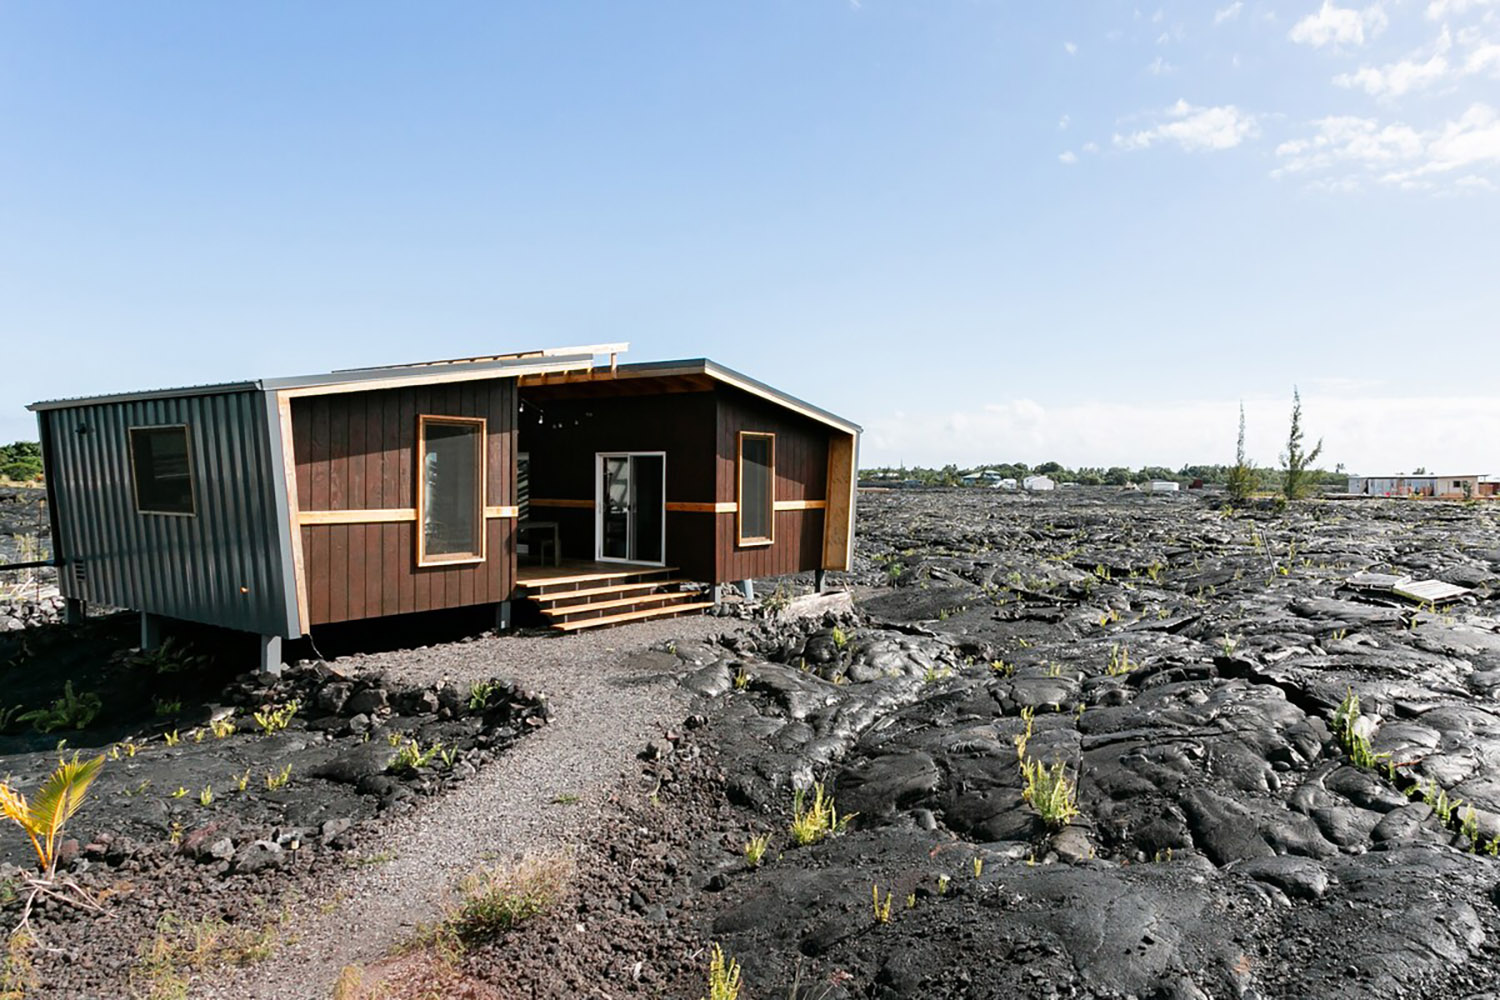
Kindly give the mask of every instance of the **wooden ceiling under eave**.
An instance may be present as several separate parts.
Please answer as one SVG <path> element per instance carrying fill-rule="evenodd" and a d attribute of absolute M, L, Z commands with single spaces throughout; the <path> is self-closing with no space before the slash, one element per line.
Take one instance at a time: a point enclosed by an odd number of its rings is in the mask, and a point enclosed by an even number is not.
<path fill-rule="evenodd" d="M 705 374 L 633 376 L 600 371 L 526 376 L 519 380 L 522 399 L 551 400 L 609 398 L 705 392 L 713 390 L 716 380 Z"/>

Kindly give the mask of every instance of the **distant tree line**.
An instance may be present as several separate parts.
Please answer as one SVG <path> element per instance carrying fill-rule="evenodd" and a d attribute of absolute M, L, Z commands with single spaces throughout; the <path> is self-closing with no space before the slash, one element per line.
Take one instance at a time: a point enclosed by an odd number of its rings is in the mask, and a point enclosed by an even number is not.
<path fill-rule="evenodd" d="M 1070 469 L 1056 462 L 1045 462 L 1033 468 L 1024 463 L 994 464 L 963 469 L 951 464 L 938 469 L 881 467 L 862 471 L 860 479 L 915 482 L 925 486 L 962 486 L 966 474 L 997 472 L 999 478 L 1015 479 L 1018 485 L 1029 475 L 1044 475 L 1058 483 L 1073 483 L 1084 486 L 1119 486 L 1150 481 L 1172 481 L 1189 485 L 1196 481 L 1225 487 L 1234 501 L 1241 501 L 1260 491 L 1280 492 L 1287 500 L 1298 500 L 1320 486 L 1345 486 L 1348 479 L 1341 463 L 1332 472 L 1312 466 L 1324 451 L 1321 438 L 1311 450 L 1305 449 L 1300 394 L 1294 385 L 1287 445 L 1281 456 L 1281 468 L 1260 468 L 1247 459 L 1245 448 L 1245 412 L 1241 403 L 1234 465 L 1185 465 L 1176 471 L 1161 466 L 1145 466 L 1138 469 L 1117 466 Z"/>
<path fill-rule="evenodd" d="M 41 480 L 43 470 L 40 446 L 38 442 L 14 442 L 8 445 L 0 446 L 0 479 L 23 482 Z"/>
<path fill-rule="evenodd" d="M 1034 467 L 1023 463 L 1001 463 L 964 467 L 950 464 L 939 468 L 913 467 L 878 467 L 861 470 L 861 480 L 890 479 L 916 482 L 926 486 L 960 486 L 965 474 L 995 471 L 1003 478 L 1015 479 L 1018 484 L 1029 475 L 1044 475 L 1059 483 L 1075 483 L 1085 486 L 1123 486 L 1129 483 L 1140 484 L 1149 481 L 1173 481 L 1186 485 L 1201 479 L 1205 484 L 1222 485 L 1229 483 L 1233 465 L 1187 464 L 1176 470 L 1161 466 L 1125 467 L 1082 467 L 1071 469 L 1055 462 L 1044 462 Z M 1282 469 L 1254 467 L 1248 470 L 1253 476 L 1256 490 L 1281 491 L 1285 474 Z M 1341 470 L 1304 469 L 1301 473 L 1302 479 L 1315 485 L 1346 485 L 1347 475 Z"/>

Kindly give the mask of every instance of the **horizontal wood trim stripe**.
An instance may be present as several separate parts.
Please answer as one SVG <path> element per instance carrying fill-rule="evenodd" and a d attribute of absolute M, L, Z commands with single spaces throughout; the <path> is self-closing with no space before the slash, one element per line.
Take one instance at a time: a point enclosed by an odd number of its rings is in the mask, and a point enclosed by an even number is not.
<path fill-rule="evenodd" d="M 665 505 L 668 512 L 688 512 L 726 514 L 738 513 L 738 503 L 730 501 L 713 503 L 683 502 L 669 502 Z M 774 502 L 774 510 L 779 511 L 823 510 L 827 508 L 827 500 L 780 500 Z"/>
<path fill-rule="evenodd" d="M 299 525 L 355 524 L 405 522 L 417 520 L 415 508 L 390 508 L 386 509 L 317 510 L 301 511 L 298 516 Z"/>
<path fill-rule="evenodd" d="M 737 505 L 733 502 L 705 503 L 699 502 L 669 502 L 665 505 L 667 512 L 728 513 L 734 513 L 737 509 Z"/>
<path fill-rule="evenodd" d="M 595 505 L 594 500 L 551 498 L 553 499 L 531 498 L 528 502 L 531 507 L 556 507 L 569 508 L 592 509 Z"/>
<path fill-rule="evenodd" d="M 779 500 L 774 502 L 774 510 L 781 511 L 822 510 L 827 508 L 827 500 Z"/>
<path fill-rule="evenodd" d="M 415 508 L 387 508 L 383 509 L 320 510 L 299 512 L 298 523 L 304 525 L 364 524 L 411 522 L 416 520 Z M 485 518 L 513 518 L 519 516 L 518 506 L 486 506 Z"/>

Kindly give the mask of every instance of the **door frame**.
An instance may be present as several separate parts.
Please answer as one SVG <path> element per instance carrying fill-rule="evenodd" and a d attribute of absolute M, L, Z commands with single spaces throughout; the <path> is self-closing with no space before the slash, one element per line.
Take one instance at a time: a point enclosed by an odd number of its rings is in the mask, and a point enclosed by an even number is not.
<path fill-rule="evenodd" d="M 618 451 L 596 452 L 593 461 L 595 489 L 595 536 L 594 551 L 595 561 L 647 566 L 662 567 L 666 565 L 666 500 L 665 495 L 666 473 L 666 451 L 639 450 L 635 451 Z M 605 460 L 611 458 L 622 458 L 631 459 L 638 457 L 659 457 L 661 461 L 662 486 L 661 491 L 661 557 L 660 561 L 638 560 L 616 557 L 608 557 L 603 554 L 603 523 L 606 507 L 604 493 L 603 473 Z M 627 539 L 631 534 L 637 514 L 633 511 L 628 514 Z M 633 476 L 634 463 L 630 462 L 630 468 Z"/>

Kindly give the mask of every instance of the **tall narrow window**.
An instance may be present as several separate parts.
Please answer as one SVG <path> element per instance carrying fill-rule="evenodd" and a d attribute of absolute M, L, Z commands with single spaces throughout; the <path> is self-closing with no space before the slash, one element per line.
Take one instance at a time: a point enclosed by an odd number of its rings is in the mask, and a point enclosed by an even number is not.
<path fill-rule="evenodd" d="M 769 433 L 741 432 L 739 436 L 738 479 L 738 544 L 743 545 L 760 545 L 773 543 L 774 534 L 775 435 Z"/>
<path fill-rule="evenodd" d="M 188 429 L 184 424 L 163 426 L 129 428 L 129 438 L 136 507 L 140 513 L 155 514 L 193 515 L 195 511 Z"/>
<path fill-rule="evenodd" d="M 417 511 L 418 523 L 418 564 L 424 566 L 466 562 L 482 562 L 485 557 L 484 524 L 486 423 L 480 418 L 421 416 L 419 420 Z"/>

